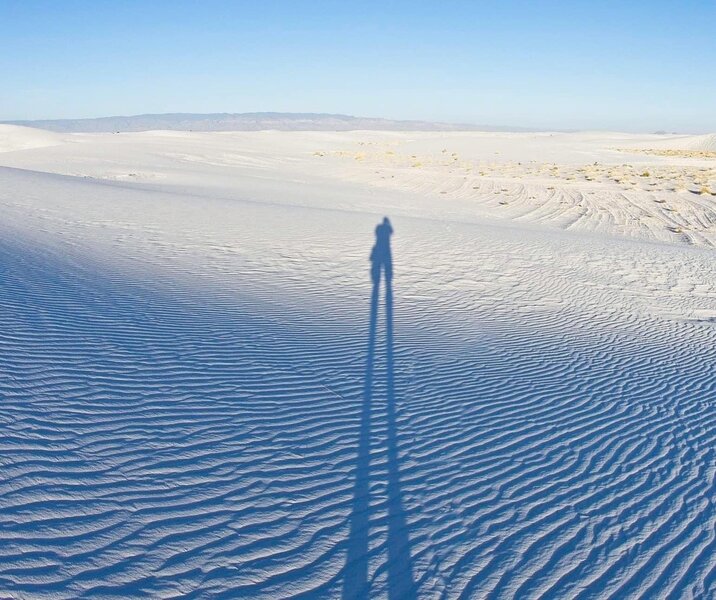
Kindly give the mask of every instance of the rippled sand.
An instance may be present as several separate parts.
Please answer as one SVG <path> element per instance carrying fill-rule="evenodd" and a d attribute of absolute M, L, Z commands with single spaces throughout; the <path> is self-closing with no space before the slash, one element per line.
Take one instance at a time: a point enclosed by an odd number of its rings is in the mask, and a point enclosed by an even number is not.
<path fill-rule="evenodd" d="M 707 152 L 710 139 L 610 134 L 244 133 L 161 133 L 61 136 L 0 127 L 0 429 L 0 595 L 16 598 L 238 598 L 395 596 L 500 598 L 709 597 L 716 595 L 716 522 L 715 493 L 716 295 L 714 159 L 644 151 L 655 148 Z M 383 283 L 373 308 L 368 260 L 375 226 L 385 214 L 392 218 L 395 277 L 389 306 Z M 369 344 L 371 317 L 376 317 L 373 353 Z"/>

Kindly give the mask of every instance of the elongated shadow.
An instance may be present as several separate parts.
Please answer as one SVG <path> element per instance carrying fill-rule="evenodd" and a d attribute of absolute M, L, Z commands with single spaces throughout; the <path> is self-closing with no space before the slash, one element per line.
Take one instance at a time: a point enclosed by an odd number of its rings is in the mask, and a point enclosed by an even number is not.
<path fill-rule="evenodd" d="M 371 421 L 373 405 L 373 384 L 381 274 L 385 275 L 385 330 L 387 449 L 387 507 L 388 597 L 394 600 L 413 597 L 415 589 L 409 538 L 401 494 L 394 379 L 392 261 L 390 238 L 393 232 L 389 221 L 386 217 L 376 229 L 376 242 L 370 255 L 372 285 L 367 353 L 364 383 L 364 396 L 362 408 L 353 507 L 343 589 L 343 599 L 361 598 L 369 596 L 368 571 L 368 543 L 370 523 L 370 455 Z"/>

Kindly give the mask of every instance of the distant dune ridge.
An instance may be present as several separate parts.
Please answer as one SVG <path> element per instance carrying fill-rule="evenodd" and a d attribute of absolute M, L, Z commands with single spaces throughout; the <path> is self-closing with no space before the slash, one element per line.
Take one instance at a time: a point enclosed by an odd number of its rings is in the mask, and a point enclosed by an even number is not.
<path fill-rule="evenodd" d="M 7 152 L 52 146 L 60 144 L 64 142 L 64 137 L 55 133 L 38 129 L 34 129 L 22 126 L 10 125 L 0 125 L 0 152 Z"/>
<path fill-rule="evenodd" d="M 677 148 L 685 150 L 700 151 L 716 151 L 716 133 L 708 133 L 708 134 L 680 136 L 678 139 L 668 138 L 655 142 L 654 146 L 664 148 Z"/>
<path fill-rule="evenodd" d="M 133 132 L 153 130 L 208 131 L 257 131 L 262 130 L 309 131 L 393 130 L 398 131 L 484 131 L 525 132 L 534 130 L 520 127 L 446 123 L 411 120 L 394 120 L 379 118 L 356 117 L 342 114 L 257 112 L 253 113 L 213 113 L 209 114 L 185 113 L 149 114 L 130 116 L 118 116 L 84 119 L 32 120 L 0 122 L 6 124 L 33 127 L 58 132 Z"/>

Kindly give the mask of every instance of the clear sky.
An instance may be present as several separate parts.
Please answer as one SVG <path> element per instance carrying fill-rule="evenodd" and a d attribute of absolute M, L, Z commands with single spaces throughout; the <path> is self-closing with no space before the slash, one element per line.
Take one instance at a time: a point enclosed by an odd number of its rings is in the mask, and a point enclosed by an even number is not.
<path fill-rule="evenodd" d="M 86 117 L 171 112 L 324 112 L 403 119 L 418 119 L 527 127 L 697 132 L 716 131 L 716 0 L 524 1 L 495 1 L 247 0 L 0 0 L 0 120 Z"/>

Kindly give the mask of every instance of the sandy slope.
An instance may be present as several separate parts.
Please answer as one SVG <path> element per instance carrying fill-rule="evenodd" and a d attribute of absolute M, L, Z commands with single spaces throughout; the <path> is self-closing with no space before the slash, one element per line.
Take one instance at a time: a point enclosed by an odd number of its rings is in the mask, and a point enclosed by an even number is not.
<path fill-rule="evenodd" d="M 73 135 L 75 143 L 2 154 L 0 161 L 0 354 L 0 594 L 18 598 L 147 597 L 186 598 L 386 596 L 532 598 L 712 597 L 716 594 L 715 428 L 716 354 L 716 269 L 711 196 L 669 191 L 670 178 L 686 182 L 712 167 L 708 157 L 627 154 L 620 148 L 656 148 L 652 136 L 496 134 L 192 134 Z M 385 212 L 394 219 L 392 304 L 382 288 L 372 307 L 368 260 L 375 225 Z M 608 175 L 579 179 L 583 165 L 628 163 L 666 175 L 652 188 L 620 192 Z M 672 222 L 657 199 L 678 211 L 689 236 L 663 232 Z M 572 220 L 579 194 L 584 202 L 609 210 L 609 219 L 588 211 Z M 449 163 L 464 161 L 490 174 L 468 175 Z M 450 174 L 486 185 L 446 187 Z M 424 168 L 403 165 L 403 155 L 421 157 Z M 531 192 L 549 206 L 529 212 Z M 549 190 L 574 202 L 550 200 Z"/>
<path fill-rule="evenodd" d="M 20 126 L 4 125 L 0 125 L 0 153 L 59 145 L 65 142 L 68 138 L 68 136 L 41 130 Z"/>

